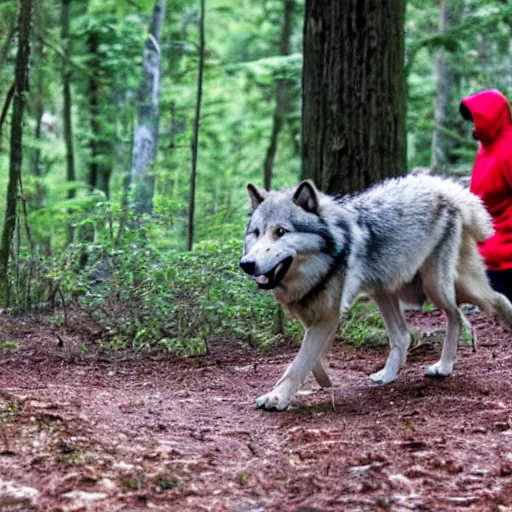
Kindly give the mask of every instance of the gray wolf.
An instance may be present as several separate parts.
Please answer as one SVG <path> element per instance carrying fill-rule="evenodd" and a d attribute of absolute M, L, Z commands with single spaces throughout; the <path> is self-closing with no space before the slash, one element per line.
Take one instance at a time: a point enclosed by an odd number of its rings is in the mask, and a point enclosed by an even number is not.
<path fill-rule="evenodd" d="M 298 354 L 271 391 L 258 398 L 257 405 L 262 408 L 283 410 L 289 406 L 310 370 L 321 386 L 331 386 L 324 358 L 336 333 L 340 318 L 362 291 L 374 300 L 380 310 L 389 338 L 390 352 L 383 369 L 369 376 L 374 383 L 383 384 L 393 381 L 404 364 L 411 339 L 400 306 L 400 301 L 411 304 L 422 304 L 427 300 L 446 312 L 447 328 L 440 359 L 427 369 L 427 375 L 445 377 L 452 373 L 464 317 L 458 307 L 464 303 L 476 305 L 488 314 L 512 326 L 512 306 L 508 299 L 490 287 L 477 244 L 493 234 L 492 220 L 479 198 L 452 181 L 430 176 L 408 176 L 383 182 L 360 194 L 338 198 L 322 194 L 309 179 L 294 188 L 281 191 L 266 191 L 249 184 L 248 188 L 253 210 L 247 227 L 240 266 L 263 290 L 271 290 L 276 300 L 302 323 L 305 334 Z"/>

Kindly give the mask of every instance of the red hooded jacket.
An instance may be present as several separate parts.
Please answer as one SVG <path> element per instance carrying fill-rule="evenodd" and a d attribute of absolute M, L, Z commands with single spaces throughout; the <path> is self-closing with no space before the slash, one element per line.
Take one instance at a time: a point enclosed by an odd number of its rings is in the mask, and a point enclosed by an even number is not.
<path fill-rule="evenodd" d="M 480 142 L 474 165 L 470 183 L 470 190 L 482 199 L 494 221 L 495 234 L 478 246 L 489 270 L 499 270 L 512 269 L 512 127 L 510 107 L 506 98 L 498 90 L 487 90 L 463 99 L 461 103 L 471 113 L 474 124 L 474 135 Z"/>

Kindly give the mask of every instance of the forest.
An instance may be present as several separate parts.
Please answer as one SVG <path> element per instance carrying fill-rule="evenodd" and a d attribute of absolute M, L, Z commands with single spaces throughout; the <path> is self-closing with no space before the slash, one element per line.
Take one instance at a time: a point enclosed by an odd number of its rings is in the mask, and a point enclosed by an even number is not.
<path fill-rule="evenodd" d="M 335 394 L 306 387 L 295 417 L 285 414 L 264 420 L 253 404 L 264 379 L 274 380 L 302 335 L 301 327 L 239 270 L 239 263 L 250 206 L 246 185 L 251 182 L 268 190 L 292 186 L 311 177 L 321 190 L 334 194 L 356 193 L 383 179 L 408 174 L 431 174 L 454 177 L 467 185 L 478 147 L 458 110 L 461 98 L 491 87 L 512 98 L 512 4 L 506 0 L 238 0 L 0 0 L 0 510 L 16 510 L 302 510 L 460 510 L 510 510 L 512 459 L 503 435 L 511 432 L 509 394 L 496 373 L 477 383 L 460 403 L 454 400 L 469 387 L 457 374 L 439 385 L 418 382 L 407 395 L 405 385 L 357 390 L 356 381 L 384 358 L 385 328 L 372 303 L 357 301 L 338 336 L 347 343 L 334 351 L 348 362 L 347 372 L 334 364 L 336 375 L 348 375 L 348 384 Z M 421 339 L 411 361 L 424 363 L 438 347 L 443 314 L 431 309 L 406 315 Z M 478 312 L 471 321 L 482 329 L 481 345 L 494 347 L 508 334 Z M 504 346 L 481 356 L 481 368 L 491 368 L 495 357 L 510 358 Z M 476 380 L 483 376 L 466 351 L 462 363 Z M 449 437 L 450 420 L 462 437 Z M 452 405 L 446 411 L 439 397 Z"/>
<path fill-rule="evenodd" d="M 249 182 L 274 188 L 294 185 L 303 177 L 313 176 L 316 157 L 302 158 L 306 124 L 312 132 L 320 128 L 301 98 L 305 6 L 299 1 L 211 2 L 204 6 L 189 2 L 99 1 L 50 2 L 34 0 L 26 3 L 1 2 L 2 35 L 1 62 L 3 101 L 0 178 L 2 233 L 0 276 L 2 306 L 14 312 L 33 312 L 58 307 L 62 314 L 75 307 L 85 310 L 105 328 L 104 342 L 144 350 L 158 344 L 176 352 L 204 352 L 209 337 L 250 332 L 255 341 L 266 343 L 283 328 L 270 299 L 255 293 L 236 267 L 250 204 L 244 186 Z M 391 22 L 404 24 L 403 63 L 406 84 L 402 105 L 405 127 L 400 129 L 402 153 L 374 158 L 368 148 L 355 146 L 328 163 L 340 179 L 323 187 L 337 193 L 359 190 L 382 177 L 430 168 L 442 173 L 469 175 L 476 147 L 457 110 L 461 97 L 492 86 L 507 94 L 511 82 L 510 22 L 512 7 L 506 2 L 419 2 L 409 1 L 403 18 Z M 369 124 L 357 119 L 357 79 L 342 92 L 331 89 L 344 102 L 343 137 L 358 145 L 353 135 Z M 376 137 L 382 137 L 390 120 L 375 112 Z M 313 57 L 305 80 L 318 74 Z M 26 44 L 25 70 L 16 66 Z M 9 166 L 19 165 L 19 180 L 12 176 Z M 242 305 L 237 297 L 243 294 L 251 298 Z M 381 93 L 377 101 L 396 101 Z M 23 80 L 23 96 L 18 96 L 19 80 Z M 380 57 L 376 51 L 369 75 Z M 336 66 L 355 66 L 340 59 Z M 29 24 L 22 35 L 21 23 Z"/>

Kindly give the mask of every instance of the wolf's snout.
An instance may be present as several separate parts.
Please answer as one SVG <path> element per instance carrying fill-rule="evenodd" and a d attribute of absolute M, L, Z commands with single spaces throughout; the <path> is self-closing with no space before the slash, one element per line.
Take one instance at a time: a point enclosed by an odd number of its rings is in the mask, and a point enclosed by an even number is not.
<path fill-rule="evenodd" d="M 241 259 L 240 262 L 240 266 L 244 272 L 245 272 L 250 275 L 253 275 L 255 271 L 256 265 L 255 261 Z"/>

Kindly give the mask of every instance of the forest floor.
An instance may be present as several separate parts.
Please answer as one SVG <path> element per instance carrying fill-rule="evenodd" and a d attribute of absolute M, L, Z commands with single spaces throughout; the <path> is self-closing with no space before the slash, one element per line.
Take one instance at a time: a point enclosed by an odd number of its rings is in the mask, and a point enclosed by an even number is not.
<path fill-rule="evenodd" d="M 64 329 L 27 319 L 0 318 L 0 338 L 4 352 L 0 357 L 0 511 L 217 511 L 240 512 L 275 511 L 512 511 L 512 334 L 478 313 L 470 317 L 480 340 L 477 353 L 461 345 L 454 375 L 442 381 L 424 377 L 425 366 L 437 359 L 444 319 L 438 311 L 427 313 L 408 313 L 409 323 L 423 332 L 423 344 L 413 350 L 397 381 L 381 388 L 373 385 L 366 376 L 384 364 L 386 347 L 355 347 L 337 342 L 329 359 L 334 388 L 323 391 L 309 378 L 293 407 L 279 414 L 256 409 L 255 398 L 271 388 L 295 353 L 297 347 L 282 347 L 270 353 L 249 351 L 232 339 L 212 344 L 209 356 L 183 359 L 107 357 L 95 350 L 89 328 Z"/>

